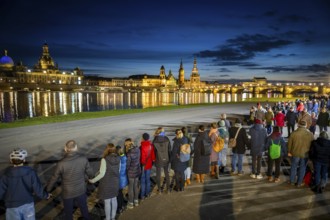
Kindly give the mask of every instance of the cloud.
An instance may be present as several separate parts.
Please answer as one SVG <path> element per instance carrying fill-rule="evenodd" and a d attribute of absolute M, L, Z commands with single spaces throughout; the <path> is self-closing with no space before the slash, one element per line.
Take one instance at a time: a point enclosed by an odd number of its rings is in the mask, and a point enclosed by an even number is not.
<path fill-rule="evenodd" d="M 219 72 L 232 72 L 232 71 L 226 68 L 220 68 Z M 222 76 L 224 76 L 223 74 Z"/>
<path fill-rule="evenodd" d="M 281 16 L 278 20 L 279 22 L 283 24 L 283 23 L 285 24 L 289 22 L 292 23 L 300 23 L 309 22 L 310 20 L 309 18 L 302 16 L 294 14 L 290 14 L 292 15 Z"/>
<path fill-rule="evenodd" d="M 271 51 L 269 50 L 280 48 L 294 43 L 288 40 L 282 39 L 278 37 L 274 36 L 267 36 L 262 34 L 258 34 L 252 35 L 245 34 L 235 37 L 237 38 L 228 39 L 224 45 L 220 45 L 217 50 L 205 50 L 198 53 L 195 55 L 204 58 L 215 58 L 216 61 L 243 61 L 251 59 L 255 57 L 257 53 Z"/>
<path fill-rule="evenodd" d="M 330 73 L 330 63 L 328 64 L 323 64 L 325 65 L 320 64 L 304 65 L 288 67 L 283 66 L 265 67 L 259 67 L 251 68 L 249 69 L 267 70 L 267 73 L 273 73 L 288 72 L 296 74 L 301 74 L 314 73 L 314 74 L 318 73 L 317 76 L 322 76 L 326 74 L 328 76 L 329 71 Z"/>

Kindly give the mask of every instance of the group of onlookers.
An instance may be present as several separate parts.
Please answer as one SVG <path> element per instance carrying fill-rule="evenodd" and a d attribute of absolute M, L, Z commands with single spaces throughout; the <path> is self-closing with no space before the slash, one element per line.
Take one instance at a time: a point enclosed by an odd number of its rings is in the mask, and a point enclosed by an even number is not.
<path fill-rule="evenodd" d="M 289 183 L 298 187 L 302 186 L 308 159 L 313 161 L 314 178 L 313 189 L 318 192 L 323 191 L 327 181 L 328 169 L 330 158 L 330 142 L 327 132 L 327 125 L 321 124 L 318 120 L 326 117 L 329 124 L 329 114 L 324 108 L 318 113 L 316 122 L 319 126 L 320 136 L 314 141 L 314 133 L 310 129 L 313 124 L 313 119 L 305 108 L 301 107 L 298 111 L 299 105 L 278 103 L 273 106 L 262 106 L 259 102 L 256 108 L 250 108 L 250 128 L 243 127 L 241 118 L 236 118 L 234 123 L 230 123 L 225 114 L 221 114 L 219 122 L 210 124 L 210 129 L 206 129 L 204 125 L 199 125 L 194 142 L 186 127 L 176 129 L 174 139 L 170 140 L 162 127 L 156 128 L 152 141 L 148 133 L 142 133 L 140 144 L 134 143 L 130 137 L 126 139 L 123 146 L 116 146 L 111 143 L 107 144 L 102 155 L 98 172 L 94 173 L 86 157 L 79 153 L 77 143 L 73 140 L 68 141 L 64 147 L 65 155 L 57 164 L 53 175 L 44 190 L 35 171 L 27 166 L 23 166 L 27 155 L 26 151 L 22 149 L 16 149 L 10 155 L 10 160 L 13 166 L 7 170 L 1 179 L 0 186 L 0 198 L 5 200 L 7 209 L 6 213 L 7 219 L 15 219 L 15 215 L 29 215 L 34 219 L 34 210 L 33 193 L 42 198 L 49 199 L 54 186 L 60 179 L 62 183 L 62 194 L 65 219 L 72 219 L 73 207 L 77 204 L 84 219 L 90 219 L 88 211 L 85 179 L 86 175 L 90 184 L 98 183 L 97 197 L 103 201 L 106 219 L 115 219 L 116 214 L 120 213 L 126 208 L 131 209 L 139 205 L 139 203 L 151 195 L 151 171 L 155 166 L 157 194 L 170 193 L 174 190 L 180 192 L 184 191 L 186 186 L 191 184 L 192 172 L 197 183 L 204 183 L 206 175 L 219 179 L 220 173 L 224 172 L 227 166 L 227 155 L 231 147 L 232 154 L 230 175 L 244 175 L 243 166 L 243 161 L 246 156 L 246 151 L 250 150 L 252 164 L 250 178 L 263 179 L 261 168 L 261 159 L 266 153 L 268 166 L 266 174 L 269 182 L 280 182 L 280 168 L 283 158 L 289 157 L 291 162 L 290 176 Z M 219 153 L 212 147 L 217 141 L 219 136 L 225 141 L 222 149 Z M 282 135 L 285 124 L 288 128 L 288 142 L 286 143 Z M 171 182 L 170 169 L 175 172 Z M 235 139 L 235 145 L 230 144 L 231 140 Z M 165 177 L 163 182 L 162 173 Z M 211 146 L 208 150 L 206 146 Z"/>

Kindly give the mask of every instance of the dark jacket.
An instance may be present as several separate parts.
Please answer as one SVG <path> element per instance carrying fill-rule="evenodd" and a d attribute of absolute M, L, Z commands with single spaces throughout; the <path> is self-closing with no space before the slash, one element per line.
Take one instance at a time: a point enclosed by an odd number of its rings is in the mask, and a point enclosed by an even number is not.
<path fill-rule="evenodd" d="M 91 167 L 87 158 L 79 153 L 75 151 L 75 152 L 66 153 L 63 159 L 60 160 L 57 165 L 54 173 L 49 182 L 47 186 L 47 192 L 51 191 L 56 182 L 60 179 L 62 180 L 62 195 L 63 199 L 67 199 L 74 198 L 81 195 L 86 193 L 86 186 L 85 181 L 87 180 L 86 175 L 90 178 L 92 178 L 94 173 Z"/>
<path fill-rule="evenodd" d="M 195 140 L 194 145 L 194 151 L 193 156 L 194 154 L 193 163 L 193 172 L 197 174 L 205 174 L 209 173 L 210 156 L 205 156 L 201 155 L 201 149 L 203 145 L 203 140 L 208 140 L 210 141 L 207 130 L 203 132 L 199 132 Z"/>
<path fill-rule="evenodd" d="M 329 124 L 329 113 L 327 112 L 320 112 L 318 116 L 317 123 L 317 125 L 322 126 L 328 126 Z"/>
<path fill-rule="evenodd" d="M 34 194 L 40 198 L 45 199 L 48 197 L 48 193 L 44 189 L 41 183 L 39 178 L 36 173 L 31 167 L 25 166 L 20 166 L 16 167 L 9 167 L 1 178 L 0 183 L 0 200 L 4 200 L 5 204 L 7 208 L 14 208 L 30 203 L 34 202 Z"/>
<path fill-rule="evenodd" d="M 120 155 L 120 165 L 119 174 L 120 178 L 119 180 L 120 184 L 119 185 L 120 189 L 122 189 L 128 185 L 128 180 L 126 167 L 127 161 L 127 157 L 124 153 L 123 155 Z"/>
<path fill-rule="evenodd" d="M 294 125 L 295 125 L 296 122 L 298 117 L 297 116 L 297 115 L 294 111 L 288 110 L 286 114 L 285 120 L 289 123 L 287 124 Z"/>
<path fill-rule="evenodd" d="M 263 126 L 262 124 L 255 124 L 250 128 L 249 132 L 251 137 L 250 143 L 251 141 L 251 155 L 261 155 L 264 151 L 265 146 L 267 138 L 267 131 Z"/>
<path fill-rule="evenodd" d="M 313 141 L 312 142 L 309 155 L 310 159 L 314 162 L 318 162 L 324 164 L 330 164 L 330 140 L 323 138 L 320 137 Z"/>
<path fill-rule="evenodd" d="M 118 195 L 119 187 L 119 174 L 120 158 L 121 157 L 116 154 L 110 154 L 104 158 L 106 162 L 106 171 L 104 177 L 100 179 L 98 189 L 98 198 L 103 200 L 113 198 L 117 196 Z"/>
<path fill-rule="evenodd" d="M 237 143 L 235 148 L 232 149 L 233 154 L 234 153 L 241 154 L 245 154 L 246 149 L 249 145 L 249 142 L 246 130 L 243 128 L 241 128 L 237 136 L 236 143 Z M 239 127 L 234 126 L 236 127 L 231 127 L 229 130 L 229 138 L 234 138 Z"/>
<path fill-rule="evenodd" d="M 136 178 L 140 176 L 141 174 L 140 156 L 140 150 L 138 147 L 134 147 L 127 151 L 127 162 L 126 166 L 128 178 Z"/>
<path fill-rule="evenodd" d="M 180 147 L 184 144 L 188 144 L 188 139 L 185 137 L 184 137 L 180 139 L 179 140 L 176 136 L 173 140 L 173 148 L 171 152 L 171 158 L 170 156 L 171 164 L 171 169 L 173 169 L 175 171 L 183 171 L 187 168 L 188 164 L 189 161 L 183 162 L 180 161 Z"/>
<path fill-rule="evenodd" d="M 155 166 L 158 167 L 163 167 L 169 164 L 170 160 L 171 149 L 171 145 L 170 141 L 168 137 L 159 135 L 160 136 L 155 136 L 154 141 L 153 139 L 153 144 L 155 148 L 155 153 L 156 157 Z"/>
<path fill-rule="evenodd" d="M 267 139 L 267 141 L 265 145 L 265 151 L 268 151 L 268 157 L 269 155 L 269 149 L 272 144 L 272 140 L 274 144 L 279 144 L 281 147 L 281 157 L 283 157 L 287 156 L 288 152 L 287 151 L 287 146 L 285 141 L 280 132 L 273 132 Z M 269 156 L 268 158 L 270 158 Z"/>

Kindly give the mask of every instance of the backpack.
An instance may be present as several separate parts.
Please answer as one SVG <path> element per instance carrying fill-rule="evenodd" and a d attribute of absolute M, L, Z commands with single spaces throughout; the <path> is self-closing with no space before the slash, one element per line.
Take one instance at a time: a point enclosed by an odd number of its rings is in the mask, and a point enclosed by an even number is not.
<path fill-rule="evenodd" d="M 190 145 L 188 144 L 183 144 L 180 148 L 180 161 L 182 162 L 186 162 L 190 160 L 190 150 L 191 152 Z"/>
<path fill-rule="evenodd" d="M 156 150 L 157 157 L 161 163 L 165 163 L 165 164 L 169 162 L 169 158 L 168 147 L 167 148 L 168 143 L 167 140 L 166 142 L 158 143 L 154 143 L 154 146 Z"/>
<path fill-rule="evenodd" d="M 276 159 L 280 157 L 281 155 L 281 146 L 280 144 L 276 144 L 272 141 L 274 140 L 271 140 L 272 143 L 269 149 L 269 154 L 271 159 Z"/>
<path fill-rule="evenodd" d="M 218 153 L 224 148 L 224 144 L 225 142 L 223 138 L 221 138 L 218 134 L 215 142 L 213 146 L 213 150 L 217 153 Z"/>
<path fill-rule="evenodd" d="M 201 155 L 204 156 L 208 156 L 212 153 L 211 152 L 212 143 L 210 139 L 204 139 L 202 140 L 201 149 Z"/>

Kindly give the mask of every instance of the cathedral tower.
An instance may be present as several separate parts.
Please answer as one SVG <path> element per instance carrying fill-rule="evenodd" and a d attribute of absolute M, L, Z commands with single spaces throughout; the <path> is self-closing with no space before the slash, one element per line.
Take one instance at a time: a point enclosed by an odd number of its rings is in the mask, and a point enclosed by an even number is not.
<path fill-rule="evenodd" d="M 200 84 L 200 76 L 198 72 L 197 63 L 196 58 L 194 58 L 194 62 L 192 72 L 190 78 L 190 82 L 192 86 L 199 86 Z"/>
<path fill-rule="evenodd" d="M 179 87 L 183 87 L 184 85 L 184 71 L 183 67 L 182 60 L 181 61 L 179 71 L 179 78 L 178 76 L 179 80 L 178 83 Z"/>

